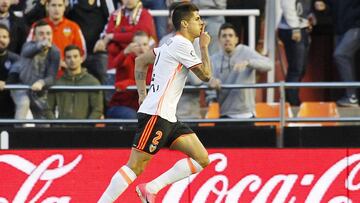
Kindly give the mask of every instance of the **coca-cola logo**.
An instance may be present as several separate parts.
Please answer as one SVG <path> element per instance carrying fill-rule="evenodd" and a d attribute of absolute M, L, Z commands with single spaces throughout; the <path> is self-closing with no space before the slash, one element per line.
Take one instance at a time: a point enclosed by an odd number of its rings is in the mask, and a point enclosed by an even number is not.
<path fill-rule="evenodd" d="M 67 174 L 75 168 L 82 159 L 82 155 L 78 155 L 75 159 L 68 164 L 64 165 L 64 159 L 63 155 L 59 154 L 55 154 L 50 156 L 42 161 L 39 165 L 37 165 L 17 155 L 9 154 L 0 155 L 0 164 L 5 164 L 9 165 L 18 170 L 28 175 L 27 179 L 23 183 L 12 201 L 7 199 L 3 197 L 0 197 L 0 203 L 6 203 L 10 202 L 17 203 L 22 203 L 27 202 L 32 203 L 37 202 L 44 194 L 51 185 L 54 180 L 62 177 Z M 71 198 L 70 196 L 62 195 L 58 197 L 48 197 L 43 200 L 42 203 L 66 203 L 70 202 Z M 42 188 L 38 191 L 36 191 L 36 195 L 30 199 L 29 198 L 30 192 L 35 192 L 31 190 L 33 190 L 34 186 L 39 180 L 46 181 Z M 57 168 L 48 169 L 50 168 L 48 167 L 57 162 Z"/>
<path fill-rule="evenodd" d="M 272 149 L 256 149 L 252 150 L 240 149 L 208 149 L 211 164 L 199 174 L 195 174 L 164 189 L 157 195 L 157 200 L 164 203 L 190 203 L 235 203 L 239 202 L 264 203 L 353 203 L 360 202 L 360 150 L 338 149 L 308 150 Z M 113 174 L 121 164 L 126 162 L 130 154 L 130 150 L 121 150 L 61 150 L 21 151 L 23 150 L 4 151 L 0 155 L 0 203 L 29 203 L 42 203 L 96 202 L 107 186 Z M 127 191 L 119 198 L 118 202 L 139 202 L 134 189 L 136 184 L 151 180 L 170 167 L 184 156 L 180 153 L 172 152 L 170 157 L 167 150 L 161 150 L 145 171 Z"/>
<path fill-rule="evenodd" d="M 255 195 L 251 202 L 254 203 L 261 203 L 268 202 L 281 203 L 286 202 L 293 203 L 297 202 L 297 196 L 289 196 L 292 190 L 296 184 L 306 187 L 313 186 L 305 199 L 305 203 L 318 203 L 323 202 L 323 198 L 326 194 L 329 188 L 340 174 L 346 171 L 350 165 L 357 163 L 352 169 L 343 185 L 347 189 L 351 191 L 356 191 L 360 190 L 360 183 L 355 183 L 355 176 L 359 174 L 360 166 L 360 154 L 355 154 L 340 160 L 332 166 L 326 171 L 315 181 L 316 178 L 314 174 L 307 174 L 301 177 L 296 174 L 275 174 L 265 183 L 260 176 L 255 174 L 246 175 L 233 186 L 229 186 L 230 179 L 221 173 L 227 168 L 228 159 L 224 154 L 218 153 L 209 155 L 211 162 L 216 161 L 215 170 L 219 174 L 208 178 L 195 193 L 192 198 L 192 202 L 197 203 L 206 203 L 210 194 L 214 194 L 218 197 L 215 202 L 222 202 L 229 203 L 242 202 L 241 197 L 246 193 L 254 193 Z M 180 202 L 185 190 L 189 187 L 199 174 L 194 174 L 189 179 L 185 179 L 172 185 L 166 193 L 163 199 L 163 203 L 169 203 Z M 353 201 L 348 196 L 341 195 L 331 197 L 329 203 L 352 203 Z M 280 185 L 280 190 L 278 188 L 275 196 L 271 201 L 269 198 Z M 221 184 L 221 188 L 215 186 Z"/>

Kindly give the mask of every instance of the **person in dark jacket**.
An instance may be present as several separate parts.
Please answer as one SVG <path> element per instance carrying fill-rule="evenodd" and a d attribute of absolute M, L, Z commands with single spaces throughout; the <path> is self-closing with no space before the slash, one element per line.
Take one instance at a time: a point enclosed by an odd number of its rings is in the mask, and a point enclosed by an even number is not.
<path fill-rule="evenodd" d="M 8 28 L 4 25 L 0 23 L 0 118 L 14 118 L 15 110 L 15 106 L 13 101 L 10 95 L 10 91 L 8 90 L 4 90 L 7 78 L 8 78 L 9 72 L 13 63 L 15 63 L 20 57 L 16 54 L 10 51 L 8 51 L 8 47 L 10 40 L 9 32 Z"/>
<path fill-rule="evenodd" d="M 335 24 L 336 42 L 336 47 L 333 55 L 334 57 L 341 81 L 346 82 L 356 82 L 355 73 L 355 66 L 354 62 L 356 53 L 359 49 L 360 45 L 360 0 L 331 0 L 321 1 L 317 0 L 315 3 L 315 9 L 323 11 L 327 10 L 331 12 L 333 16 Z M 352 88 L 347 88 L 345 94 L 342 98 L 337 101 L 337 106 L 352 107 L 359 107 L 358 102 L 359 102 L 357 94 L 356 89 Z"/>
<path fill-rule="evenodd" d="M 58 119 L 100 119 L 103 114 L 103 96 L 102 91 L 98 90 L 85 90 L 71 91 L 66 90 L 62 91 L 57 91 L 55 94 L 55 99 L 53 103 L 49 99 L 49 105 L 53 112 L 56 106 L 58 110 Z M 75 45 L 70 45 L 65 48 L 64 52 L 65 58 L 65 62 L 68 67 L 62 77 L 56 81 L 56 85 L 69 86 L 97 86 L 101 84 L 95 77 L 88 73 L 87 73 L 86 69 L 81 66 L 82 60 L 81 52 L 80 48 Z M 52 115 L 53 119 L 56 116 Z"/>
<path fill-rule="evenodd" d="M 0 0 L 0 23 L 6 25 L 9 29 L 11 34 L 10 37 L 10 43 L 7 49 L 18 54 L 20 54 L 21 50 L 22 47 L 26 40 L 26 39 L 29 29 L 25 22 L 22 18 L 15 16 L 13 12 L 10 12 L 11 1 L 9 0 Z"/>

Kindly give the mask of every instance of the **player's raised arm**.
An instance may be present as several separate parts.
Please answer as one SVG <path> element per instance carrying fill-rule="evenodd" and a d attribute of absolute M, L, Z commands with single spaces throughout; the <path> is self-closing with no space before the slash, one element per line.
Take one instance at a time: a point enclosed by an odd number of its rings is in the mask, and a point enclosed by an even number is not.
<path fill-rule="evenodd" d="M 138 93 L 139 97 L 139 103 L 140 105 L 145 98 L 147 93 L 146 90 L 146 80 L 148 68 L 149 65 L 153 63 L 155 59 L 155 54 L 152 52 L 154 51 L 149 51 L 142 54 L 135 59 L 135 79 Z"/>
<path fill-rule="evenodd" d="M 207 82 L 209 81 L 212 75 L 212 71 L 211 66 L 210 59 L 208 51 L 208 46 L 210 42 L 211 38 L 209 34 L 206 32 L 205 31 L 205 25 L 202 26 L 202 31 L 200 36 L 200 40 L 199 41 L 201 54 L 202 64 L 200 64 L 196 66 L 191 69 L 197 77 L 202 80 L 202 81 Z"/>

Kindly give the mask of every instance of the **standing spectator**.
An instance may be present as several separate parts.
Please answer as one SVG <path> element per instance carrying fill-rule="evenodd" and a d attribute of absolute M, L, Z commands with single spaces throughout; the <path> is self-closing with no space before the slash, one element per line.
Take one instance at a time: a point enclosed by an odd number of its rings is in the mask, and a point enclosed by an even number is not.
<path fill-rule="evenodd" d="M 52 27 L 53 33 L 53 42 L 59 49 L 61 53 L 61 67 L 66 68 L 65 62 L 63 61 L 64 57 L 63 53 L 65 47 L 71 44 L 77 45 L 81 50 L 81 54 L 86 54 L 86 46 L 84 38 L 79 26 L 74 22 L 64 17 L 65 7 L 65 0 L 49 0 L 46 5 L 48 13 L 48 17 L 43 19 Z M 34 28 L 32 28 L 28 37 L 28 41 L 33 38 L 33 32 Z M 62 72 L 59 72 L 59 76 L 61 76 Z"/>
<path fill-rule="evenodd" d="M 311 13 L 311 0 L 281 0 L 281 7 L 283 12 L 279 26 L 279 36 L 285 47 L 285 50 L 288 63 L 288 68 L 286 76 L 286 82 L 300 82 L 304 76 L 307 64 L 308 54 L 310 41 L 310 37 L 309 33 L 310 31 L 311 25 L 308 19 Z M 299 106 L 301 102 L 299 98 L 299 89 L 286 89 L 286 99 L 291 105 L 295 106 Z"/>
<path fill-rule="evenodd" d="M 0 23 L 6 25 L 9 29 L 11 34 L 10 35 L 10 43 L 8 47 L 9 50 L 18 54 L 20 54 L 22 46 L 26 40 L 27 35 L 28 31 L 28 27 L 26 25 L 24 20 L 14 15 L 14 13 L 9 11 L 11 4 L 11 0 L 0 0 Z"/>
<path fill-rule="evenodd" d="M 154 18 L 155 19 L 156 31 L 158 38 L 159 39 L 160 39 L 167 34 L 167 18 L 162 16 L 159 16 Z M 145 8 L 155 10 L 165 10 L 167 9 L 166 0 L 141 0 Z"/>
<path fill-rule="evenodd" d="M 30 26 L 32 25 L 39 20 L 46 17 L 46 8 L 45 6 L 47 2 L 47 0 L 26 0 L 26 4 L 24 10 L 23 9 L 24 18 L 27 24 Z"/>
<path fill-rule="evenodd" d="M 49 108 L 47 102 L 47 92 L 46 88 L 54 84 L 60 61 L 60 53 L 57 47 L 52 43 L 53 35 L 51 26 L 45 21 L 40 20 L 34 26 L 34 36 L 33 40 L 24 44 L 21 54 L 21 59 L 17 62 L 14 65 L 11 69 L 10 74 L 8 79 L 8 83 L 18 83 L 32 86 L 30 90 L 14 90 L 10 92 L 16 106 L 15 119 L 25 119 L 29 109 L 29 107 L 35 119 L 42 119 L 49 118 Z"/>
<path fill-rule="evenodd" d="M 85 91 L 87 90 L 69 91 L 57 91 L 55 94 L 55 98 L 56 98 L 54 103 L 49 103 L 51 109 L 54 110 L 56 105 L 58 110 L 58 119 L 100 119 L 103 114 L 103 100 L 102 91 L 98 90 L 93 90 Z M 81 56 L 81 49 L 75 45 L 70 45 L 64 48 L 65 61 L 68 67 L 62 77 L 56 81 L 56 85 L 69 86 L 89 86 L 93 85 L 95 86 L 100 85 L 100 82 L 94 77 L 91 74 L 87 73 L 86 69 L 81 66 L 83 60 Z M 56 117 L 53 115 L 54 119 Z"/>
<path fill-rule="evenodd" d="M 135 58 L 146 51 L 150 50 L 149 41 L 149 37 L 146 32 L 139 31 L 136 32 L 132 42 L 117 56 L 115 60 L 117 65 L 116 72 L 116 78 L 115 83 L 116 91 L 113 95 L 109 104 L 109 108 L 107 111 L 107 117 L 112 118 L 133 119 L 137 119 L 137 111 L 139 107 L 138 99 L 138 95 L 136 91 L 130 91 L 125 89 L 131 85 L 136 85 L 135 80 L 134 72 L 135 68 Z M 147 80 L 148 84 L 150 83 L 152 71 L 152 65 L 148 69 Z"/>
<path fill-rule="evenodd" d="M 66 12 L 66 17 L 71 20 L 77 23 L 81 29 L 85 39 L 88 54 L 92 53 L 95 44 L 108 21 L 109 14 L 114 11 L 114 5 L 112 1 L 106 0 L 69 0 L 69 6 L 67 14 Z"/>
<path fill-rule="evenodd" d="M 212 91 L 208 96 L 208 100 L 216 99 L 220 105 L 220 112 L 221 118 L 251 118 L 255 116 L 255 89 L 221 89 L 221 84 L 256 84 L 256 71 L 266 72 L 274 68 L 269 59 L 261 55 L 254 50 L 245 45 L 239 44 L 238 46 L 239 39 L 234 26 L 228 23 L 224 23 L 220 28 L 218 36 L 219 36 L 219 41 L 221 45 L 221 50 L 211 56 L 211 60 L 213 69 L 213 78 L 209 81 L 209 86 L 218 90 L 218 96 Z"/>
<path fill-rule="evenodd" d="M 360 44 L 360 1 L 356 0 L 343 0 L 341 1 L 329 0 L 324 1 L 328 4 L 333 15 L 335 24 L 336 42 L 336 46 L 334 54 L 333 54 L 338 71 L 339 72 L 340 80 L 346 82 L 352 82 L 356 81 L 355 76 L 355 53 L 359 50 Z M 352 88 L 347 88 L 346 93 L 342 98 L 337 101 L 337 105 L 347 107 L 358 107 L 358 97 L 356 93 L 356 89 Z M 327 8 L 323 1 L 316 1 L 315 4 L 316 9 L 323 11 Z"/>
<path fill-rule="evenodd" d="M 6 25 L 0 24 L 0 118 L 14 118 L 15 110 L 15 106 L 13 101 L 10 95 L 10 91 L 8 90 L 4 90 L 4 89 L 9 73 L 12 64 L 19 60 L 19 56 L 16 54 L 10 51 L 8 51 L 8 47 L 10 40 L 9 31 Z"/>

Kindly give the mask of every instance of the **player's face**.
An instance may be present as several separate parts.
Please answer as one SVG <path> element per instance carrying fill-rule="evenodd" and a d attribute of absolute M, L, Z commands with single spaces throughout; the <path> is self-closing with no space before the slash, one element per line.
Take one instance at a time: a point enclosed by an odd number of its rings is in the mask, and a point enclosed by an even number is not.
<path fill-rule="evenodd" d="M 194 36 L 195 37 L 199 37 L 201 33 L 202 28 L 204 25 L 204 23 L 201 18 L 198 12 L 199 11 L 195 11 L 192 16 L 188 21 L 188 32 Z"/>
<path fill-rule="evenodd" d="M 40 26 L 35 28 L 34 33 L 35 33 L 34 38 L 35 41 L 39 41 L 48 40 L 50 42 L 52 42 L 52 28 L 48 25 L 43 25 L 45 26 Z"/>
<path fill-rule="evenodd" d="M 137 43 L 137 46 L 134 51 L 136 56 L 140 55 L 140 54 L 144 53 L 149 50 L 150 50 L 149 41 L 149 37 L 145 36 L 137 36 L 134 38 L 134 42 Z"/>
<path fill-rule="evenodd" d="M 219 37 L 219 41 L 221 46 L 225 52 L 230 53 L 234 50 L 238 42 L 238 38 L 236 35 L 234 30 L 230 28 L 226 29 L 221 30 Z"/>
<path fill-rule="evenodd" d="M 8 31 L 4 29 L 0 29 L 0 50 L 4 50 L 8 47 L 10 40 Z"/>
<path fill-rule="evenodd" d="M 65 11 L 65 5 L 64 0 L 50 0 L 47 6 L 49 17 L 51 20 L 58 21 L 62 19 Z"/>
<path fill-rule="evenodd" d="M 74 49 L 67 51 L 65 54 L 65 62 L 67 66 L 68 69 L 72 71 L 79 70 L 81 69 L 82 58 L 80 53 L 79 50 L 75 49 Z"/>

